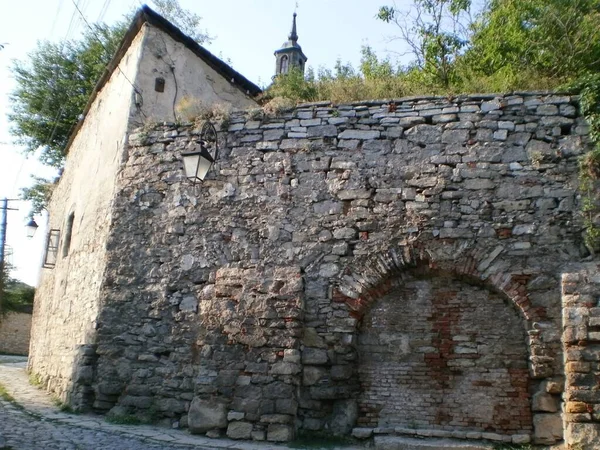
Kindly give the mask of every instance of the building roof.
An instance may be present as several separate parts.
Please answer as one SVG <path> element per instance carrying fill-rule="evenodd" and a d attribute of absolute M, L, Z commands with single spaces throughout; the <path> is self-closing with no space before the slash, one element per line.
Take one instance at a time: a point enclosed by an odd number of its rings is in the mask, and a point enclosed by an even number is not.
<path fill-rule="evenodd" d="M 114 72 L 133 41 L 145 23 L 151 24 L 166 33 L 174 40 L 183 44 L 210 67 L 239 89 L 245 94 L 254 97 L 262 93 L 262 89 L 246 78 L 184 33 L 172 23 L 151 9 L 147 5 L 143 5 L 137 12 L 123 38 L 117 51 L 92 91 L 87 104 L 82 114 L 85 118 L 97 96 Z M 80 119 L 72 132 L 66 147 L 66 154 L 84 121 Z"/>
<path fill-rule="evenodd" d="M 123 47 L 128 47 L 141 28 L 144 23 L 149 23 L 165 32 L 176 41 L 180 42 L 200 58 L 219 74 L 242 90 L 246 94 L 254 97 L 262 92 L 261 88 L 257 86 L 231 67 L 188 36 L 166 19 L 154 11 L 145 4 L 137 12 L 117 54 L 117 57 Z"/>

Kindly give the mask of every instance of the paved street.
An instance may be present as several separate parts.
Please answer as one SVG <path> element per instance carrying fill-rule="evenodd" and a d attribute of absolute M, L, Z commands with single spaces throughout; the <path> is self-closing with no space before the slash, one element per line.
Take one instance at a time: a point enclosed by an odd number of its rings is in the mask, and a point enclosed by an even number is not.
<path fill-rule="evenodd" d="M 182 430 L 175 430 L 146 426 L 125 426 L 106 423 L 101 417 L 61 413 L 45 392 L 30 385 L 25 370 L 25 358 L 0 356 L 0 382 L 14 398 L 19 407 L 0 399 L 0 450 L 139 450 L 228 449 L 251 450 L 286 449 L 286 446 L 235 441 L 224 439 L 211 439 L 201 436 L 192 436 Z"/>

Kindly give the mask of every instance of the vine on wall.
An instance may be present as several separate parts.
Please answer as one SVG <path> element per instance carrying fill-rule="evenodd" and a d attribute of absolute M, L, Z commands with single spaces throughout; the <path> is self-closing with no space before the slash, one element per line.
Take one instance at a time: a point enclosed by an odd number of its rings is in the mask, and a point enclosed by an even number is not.
<path fill-rule="evenodd" d="M 597 188 L 600 184 L 600 74 L 595 73 L 586 75 L 580 78 L 574 87 L 580 94 L 580 103 L 581 111 L 590 128 L 589 135 L 595 147 L 584 155 L 580 162 L 580 188 L 582 195 L 582 213 L 584 217 L 585 237 L 585 243 L 592 252 L 600 252 L 600 200 Z"/>

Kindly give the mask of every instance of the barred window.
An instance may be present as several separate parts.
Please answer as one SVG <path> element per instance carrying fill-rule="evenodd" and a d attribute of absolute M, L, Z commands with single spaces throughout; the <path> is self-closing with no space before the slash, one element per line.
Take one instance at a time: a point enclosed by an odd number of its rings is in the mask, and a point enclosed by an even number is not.
<path fill-rule="evenodd" d="M 51 229 L 48 233 L 47 239 L 44 259 L 43 266 L 45 268 L 53 268 L 56 264 L 58 254 L 60 237 L 60 229 Z"/>

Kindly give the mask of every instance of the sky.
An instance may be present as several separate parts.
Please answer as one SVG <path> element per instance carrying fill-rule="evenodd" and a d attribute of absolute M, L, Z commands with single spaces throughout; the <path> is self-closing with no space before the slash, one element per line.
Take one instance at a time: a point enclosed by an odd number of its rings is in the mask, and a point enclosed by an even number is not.
<path fill-rule="evenodd" d="M 333 67 L 337 59 L 358 65 L 361 46 L 368 44 L 380 55 L 402 52 L 399 41 L 390 42 L 388 38 L 394 34 L 393 26 L 374 19 L 381 2 L 366 0 L 179 0 L 181 6 L 201 16 L 203 26 L 215 40 L 205 46 L 214 54 L 230 61 L 233 68 L 261 87 L 268 85 L 275 70 L 274 51 L 286 41 L 291 27 L 293 13 L 297 4 L 299 42 L 308 58 L 308 65 L 316 69 L 320 67 Z M 9 69 L 14 59 L 24 60 L 40 40 L 60 41 L 66 39 L 77 39 L 86 28 L 85 22 L 74 6 L 76 2 L 87 21 L 113 23 L 143 3 L 139 0 L 30 0 L 18 2 L 11 0 L 0 0 L 0 44 L 6 44 L 0 52 L 0 198 L 19 198 L 21 188 L 31 185 L 31 175 L 54 177 L 55 173 L 37 162 L 35 156 L 24 158 L 21 147 L 14 143 L 7 117 L 10 110 L 9 93 L 16 87 Z M 45 241 L 47 217 L 35 216 L 40 227 L 33 239 L 28 240 L 24 233 L 30 207 L 25 201 L 14 201 L 10 205 L 20 210 L 8 212 L 7 242 L 9 261 L 14 267 L 11 276 L 35 286 L 38 280 Z M 397 6 L 407 5 L 408 0 L 397 0 Z"/>

